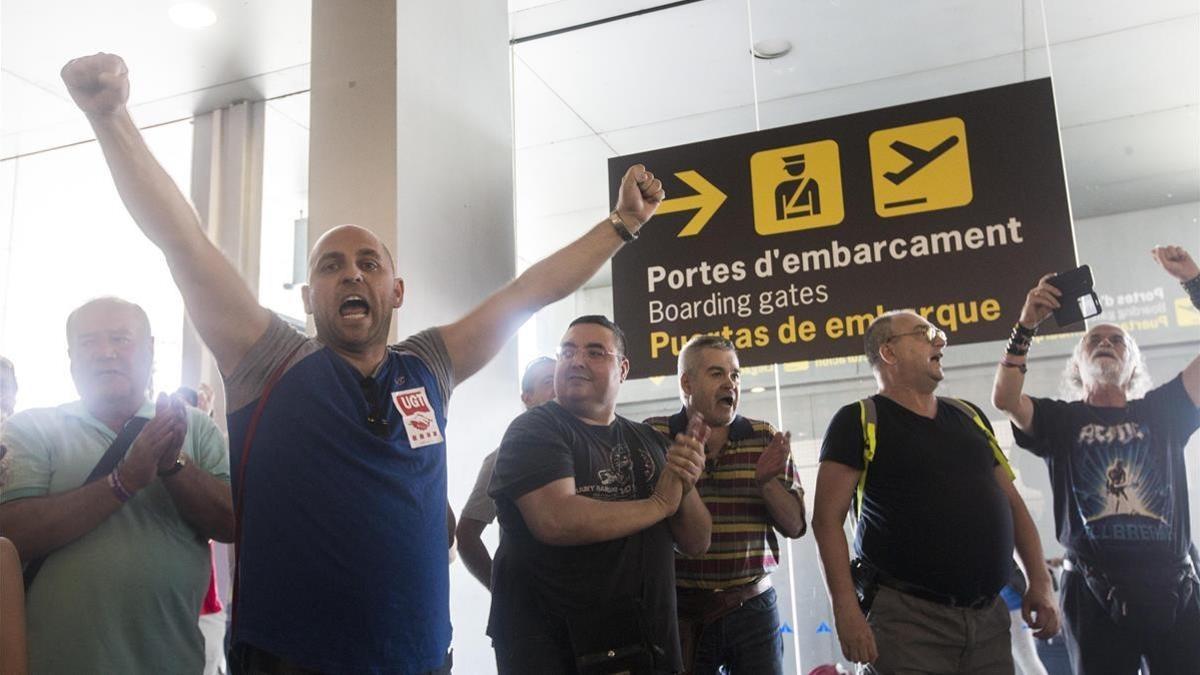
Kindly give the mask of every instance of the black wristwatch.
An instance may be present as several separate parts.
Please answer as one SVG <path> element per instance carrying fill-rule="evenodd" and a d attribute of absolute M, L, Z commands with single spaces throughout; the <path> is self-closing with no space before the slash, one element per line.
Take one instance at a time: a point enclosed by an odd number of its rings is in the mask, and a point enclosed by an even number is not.
<path fill-rule="evenodd" d="M 158 470 L 157 475 L 161 478 L 166 478 L 174 475 L 181 471 L 186 464 L 186 455 L 181 452 L 177 457 L 174 464 L 169 468 L 165 470 Z"/>

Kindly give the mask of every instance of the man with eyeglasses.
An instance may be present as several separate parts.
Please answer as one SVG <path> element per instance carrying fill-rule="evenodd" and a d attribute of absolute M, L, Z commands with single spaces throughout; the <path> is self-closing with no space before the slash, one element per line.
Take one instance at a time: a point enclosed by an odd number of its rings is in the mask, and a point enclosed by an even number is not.
<path fill-rule="evenodd" d="M 691 555 L 707 550 L 712 521 L 693 486 L 703 470 L 707 426 L 698 418 L 671 442 L 650 427 L 615 414 L 616 398 L 629 369 L 622 330 L 607 318 L 593 315 L 573 320 L 560 344 L 555 374 L 555 399 L 521 415 L 510 425 L 501 444 L 490 488 L 504 533 L 493 566 L 493 600 L 488 624 L 500 674 L 600 672 L 673 673 L 681 670 L 675 599 L 674 548 Z"/>
<path fill-rule="evenodd" d="M 1200 661 L 1200 587 L 1191 557 L 1188 487 L 1183 449 L 1200 424 L 1200 357 L 1195 357 L 1172 381 L 1153 389 L 1136 342 L 1122 328 L 1111 324 L 1096 324 L 1078 341 L 1064 374 L 1063 390 L 1072 394 L 1065 400 L 1031 397 L 1023 393 L 1028 354 L 1037 326 L 1060 305 L 1061 294 L 1048 274 L 1029 292 L 1006 353 L 996 370 L 992 402 L 1009 416 L 1017 443 L 1047 461 L 1053 491 L 1057 540 L 1066 548 L 1061 599 L 1068 647 L 1076 673 L 1136 673 L 1144 657 L 1154 675 L 1194 673 Z M 1200 310 L 1200 266 L 1179 246 L 1159 246 L 1150 252 L 1163 269 L 1183 285 L 1193 304 Z"/>
<path fill-rule="evenodd" d="M 665 195 L 660 182 L 640 164 L 629 168 L 619 185 L 615 209 L 571 243 L 532 266 L 455 322 L 425 330 L 393 346 L 387 343 L 394 312 L 403 304 L 405 285 L 386 246 L 367 228 L 345 224 L 327 230 L 312 247 L 302 300 L 316 327 L 316 337 L 304 336 L 261 305 L 222 252 L 209 240 L 194 210 L 150 152 L 126 108 L 130 84 L 124 60 L 112 54 L 97 54 L 70 61 L 61 71 L 70 95 L 89 120 L 122 198 L 141 231 L 164 253 L 191 320 L 217 362 L 225 382 L 238 526 L 238 575 L 235 587 L 231 664 L 236 671 L 257 673 L 332 672 L 446 673 L 451 669 L 446 496 L 446 415 L 452 389 L 483 368 L 532 314 L 581 286 L 652 217 Z"/>
<path fill-rule="evenodd" d="M 775 594 L 770 575 L 778 567 L 780 554 L 776 531 L 789 538 L 800 538 L 807 530 L 803 493 L 790 452 L 790 433 L 777 432 L 769 423 L 739 415 L 741 372 L 735 345 L 720 335 L 697 335 L 685 344 L 678 357 L 679 390 L 684 407 L 674 415 L 644 420 L 668 438 L 685 431 L 692 416 L 699 415 L 712 430 L 705 445 L 706 468 L 696 487 L 711 517 L 723 525 L 708 551 L 700 556 L 676 555 L 677 605 L 686 673 L 782 674 L 783 643 Z"/>
<path fill-rule="evenodd" d="M 456 531 L 458 553 L 471 574 L 490 590 L 492 575 L 492 558 L 481 538 L 483 530 L 496 519 L 496 504 L 487 494 L 498 450 L 485 455 L 475 485 L 462 510 Z M 555 359 L 542 356 L 527 364 L 521 380 L 520 398 L 526 411 L 554 399 Z"/>
<path fill-rule="evenodd" d="M 830 422 L 821 450 L 812 524 L 824 569 L 843 654 L 852 661 L 868 664 L 866 672 L 1013 673 L 1008 608 L 998 594 L 1010 577 L 1014 543 L 1030 579 L 1023 607 L 1026 620 L 1041 638 L 1057 632 L 1057 614 L 1035 526 L 1012 481 L 1011 471 L 979 407 L 934 394 L 943 377 L 944 332 L 913 312 L 897 310 L 877 317 L 866 330 L 865 351 L 879 387 L 876 395 L 841 408 Z M 858 509 L 852 566 L 842 526 L 853 501 Z"/>

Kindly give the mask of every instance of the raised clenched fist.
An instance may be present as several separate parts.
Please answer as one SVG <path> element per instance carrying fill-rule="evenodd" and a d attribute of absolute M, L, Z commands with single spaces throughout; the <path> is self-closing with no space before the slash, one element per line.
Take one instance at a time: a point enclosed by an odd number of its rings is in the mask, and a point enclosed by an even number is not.
<path fill-rule="evenodd" d="M 80 109 L 88 115 L 106 115 L 117 111 L 124 107 L 129 95 L 128 70 L 122 58 L 114 54 L 98 53 L 69 61 L 61 70 L 61 76 L 71 96 Z"/>

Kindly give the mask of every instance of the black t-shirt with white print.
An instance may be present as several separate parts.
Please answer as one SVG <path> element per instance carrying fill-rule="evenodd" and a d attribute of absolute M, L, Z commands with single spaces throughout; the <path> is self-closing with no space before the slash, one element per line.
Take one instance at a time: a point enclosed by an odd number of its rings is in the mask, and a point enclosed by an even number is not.
<path fill-rule="evenodd" d="M 1057 540 L 1070 552 L 1116 575 L 1179 562 L 1187 554 L 1191 541 L 1184 448 L 1191 434 L 1200 426 L 1200 412 L 1188 395 L 1179 376 L 1121 408 L 1092 406 L 1081 402 L 1034 398 L 1033 435 L 1028 435 L 1013 426 L 1017 444 L 1044 458 L 1049 469 L 1053 492 Z"/>
<path fill-rule="evenodd" d="M 666 440 L 650 427 L 618 416 L 610 426 L 587 425 L 554 401 L 525 412 L 510 425 L 500 446 L 488 494 L 496 501 L 498 518 L 504 533 L 493 564 L 493 599 L 487 634 L 501 642 L 540 636 L 567 644 L 567 621 L 634 598 L 646 609 L 653 641 L 661 649 L 659 669 L 681 671 L 676 620 L 673 537 L 665 520 L 635 534 L 615 540 L 575 546 L 552 546 L 539 541 L 528 528 L 515 501 L 520 497 L 558 479 L 574 477 L 577 495 L 604 501 L 625 501 L 649 498 L 665 464 Z"/>

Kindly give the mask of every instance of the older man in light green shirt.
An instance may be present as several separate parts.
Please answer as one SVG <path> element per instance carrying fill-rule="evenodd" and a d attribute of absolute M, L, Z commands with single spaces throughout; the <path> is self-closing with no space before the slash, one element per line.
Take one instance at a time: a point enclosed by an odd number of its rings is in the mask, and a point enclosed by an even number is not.
<path fill-rule="evenodd" d="M 106 299 L 90 302 L 72 313 L 67 329 L 72 373 L 82 400 L 52 408 L 28 410 L 10 418 L 3 432 L 11 463 L 5 484 L 0 487 L 0 532 L 14 541 L 24 561 L 47 556 L 27 595 L 27 614 L 31 673 L 201 673 L 204 666 L 203 638 L 196 623 L 210 573 L 208 539 L 232 540 L 233 520 L 226 441 L 211 419 L 199 411 L 161 398 L 157 406 L 145 398 L 154 351 L 148 323 L 140 307 L 120 300 Z M 151 418 L 112 473 L 101 479 L 83 484 L 124 425 L 134 417 Z"/>

